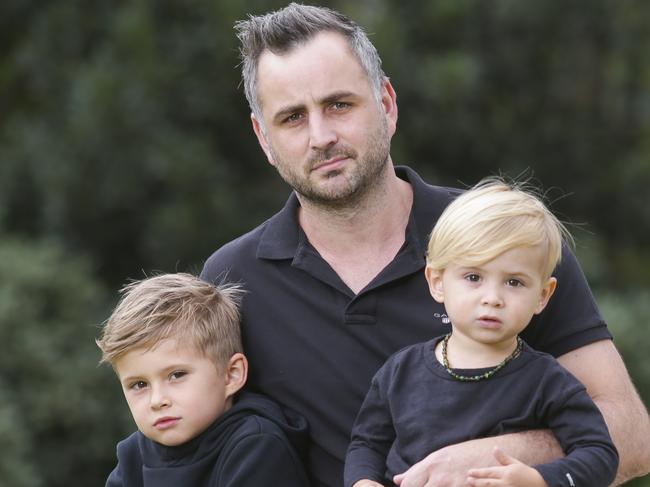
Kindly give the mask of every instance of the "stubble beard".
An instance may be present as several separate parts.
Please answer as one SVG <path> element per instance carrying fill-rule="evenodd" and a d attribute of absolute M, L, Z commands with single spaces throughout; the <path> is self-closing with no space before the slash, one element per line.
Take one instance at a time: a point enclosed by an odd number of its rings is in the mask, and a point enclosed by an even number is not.
<path fill-rule="evenodd" d="M 293 165 L 285 161 L 271 148 L 272 155 L 276 163 L 276 167 L 281 177 L 288 184 L 299 194 L 301 201 L 323 208 L 337 209 L 352 208 L 358 205 L 371 190 L 387 169 L 390 149 L 390 141 L 386 122 L 382 119 L 383 123 L 369 137 L 368 150 L 360 159 L 356 150 L 349 147 L 339 145 L 328 148 L 314 155 L 308 162 L 305 169 L 299 168 L 295 170 Z M 334 170 L 327 174 L 328 180 L 338 177 L 346 179 L 336 184 L 319 183 L 311 180 L 310 175 L 314 167 L 322 162 L 338 156 L 346 157 L 357 162 L 348 166 L 347 173 L 343 176 L 342 171 Z"/>

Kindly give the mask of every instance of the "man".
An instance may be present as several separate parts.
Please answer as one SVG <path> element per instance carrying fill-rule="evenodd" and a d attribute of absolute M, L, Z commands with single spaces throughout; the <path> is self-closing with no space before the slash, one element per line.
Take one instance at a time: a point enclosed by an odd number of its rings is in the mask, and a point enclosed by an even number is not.
<path fill-rule="evenodd" d="M 341 486 L 344 457 L 352 424 L 375 371 L 395 350 L 446 332 L 450 326 L 443 307 L 430 300 L 424 276 L 426 240 L 435 220 L 458 191 L 427 185 L 409 168 L 393 168 L 389 143 L 397 128 L 396 92 L 382 70 L 378 54 L 360 27 L 339 13 L 328 9 L 292 4 L 281 10 L 237 24 L 242 47 L 244 88 L 251 108 L 253 129 L 268 160 L 294 191 L 283 209 L 262 225 L 217 251 L 206 263 L 201 277 L 211 281 L 225 278 L 242 282 L 248 291 L 242 307 L 244 345 L 253 362 L 249 385 L 307 416 L 311 430 L 310 469 L 315 485 Z M 621 457 L 620 481 L 649 471 L 650 454 L 645 443 L 650 433 L 650 419 L 633 387 L 574 257 L 567 251 L 556 273 L 562 284 L 546 310 L 532 321 L 523 337 L 534 347 L 553 354 L 584 383 L 605 417 Z M 467 469 L 494 464 L 493 447 L 498 444 L 503 451 L 528 463 L 546 462 L 563 454 L 549 431 L 530 431 L 494 438 L 478 439 L 437 450 L 394 480 L 401 486 L 464 486 Z"/>

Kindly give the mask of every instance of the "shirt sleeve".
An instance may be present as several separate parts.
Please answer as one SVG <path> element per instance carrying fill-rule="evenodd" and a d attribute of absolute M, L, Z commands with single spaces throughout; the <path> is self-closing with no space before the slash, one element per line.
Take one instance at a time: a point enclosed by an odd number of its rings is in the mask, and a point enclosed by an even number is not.
<path fill-rule="evenodd" d="M 600 412 L 582 385 L 572 376 L 564 371 L 559 372 L 549 389 L 550 400 L 545 401 L 547 422 L 565 452 L 565 457 L 549 463 L 535 466 L 550 487 L 572 487 L 576 486 L 605 487 L 610 485 L 614 479 L 618 468 L 618 454 L 609 434 L 606 424 Z M 570 391 L 567 399 L 563 401 L 561 397 L 566 395 Z M 563 375 L 565 380 L 558 380 Z"/>
<path fill-rule="evenodd" d="M 584 274 L 571 250 L 564 245 L 561 262 L 555 270 L 554 275 L 557 279 L 557 289 L 544 310 L 538 315 L 534 316 L 527 328 L 522 334 L 523 339 L 534 348 L 557 357 L 595 341 L 612 338 L 610 333 L 595 301 Z"/>
<path fill-rule="evenodd" d="M 373 480 L 382 483 L 385 478 L 387 456 L 395 439 L 395 432 L 388 402 L 382 389 L 380 379 L 386 367 L 384 366 L 373 379 L 369 390 L 359 412 L 352 430 L 351 441 L 347 451 L 344 472 L 344 487 L 350 487 L 356 482 L 362 479 Z"/>

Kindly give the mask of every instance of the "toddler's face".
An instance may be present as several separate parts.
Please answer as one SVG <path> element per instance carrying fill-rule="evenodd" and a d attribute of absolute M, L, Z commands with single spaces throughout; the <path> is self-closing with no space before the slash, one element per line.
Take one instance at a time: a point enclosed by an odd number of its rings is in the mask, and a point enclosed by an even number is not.
<path fill-rule="evenodd" d="M 542 272 L 544 253 L 540 247 L 517 247 L 501 254 L 492 260 L 480 265 L 450 265 L 440 274 L 428 268 L 426 274 L 431 293 L 436 300 L 444 304 L 453 326 L 454 333 L 458 332 L 478 342 L 496 344 L 513 340 L 528 324 L 533 315 L 541 312 L 546 305 L 555 288 L 556 283 L 555 278 L 544 279 Z"/>
<path fill-rule="evenodd" d="M 231 394 L 226 371 L 219 370 L 214 362 L 203 356 L 191 346 L 180 344 L 176 339 L 166 339 L 152 349 L 136 348 L 121 356 L 115 363 L 115 368 L 121 383 L 125 397 L 138 428 L 145 436 L 163 445 L 174 446 L 191 440 L 206 429 L 231 406 Z"/>

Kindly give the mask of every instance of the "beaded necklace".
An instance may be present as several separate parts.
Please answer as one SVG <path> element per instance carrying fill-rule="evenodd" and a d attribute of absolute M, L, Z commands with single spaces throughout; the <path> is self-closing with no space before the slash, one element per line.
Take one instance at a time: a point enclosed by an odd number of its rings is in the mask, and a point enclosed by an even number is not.
<path fill-rule="evenodd" d="M 465 376 L 457 374 L 450 368 L 447 353 L 447 346 L 451 333 L 448 333 L 444 338 L 442 344 L 442 351 L 443 365 L 445 369 L 451 376 L 457 380 L 465 382 L 468 381 L 478 381 L 487 379 L 491 377 L 508 363 L 520 355 L 523 346 L 523 342 L 520 337 L 517 337 L 517 345 L 514 351 L 499 364 L 495 366 L 495 367 L 484 373 L 472 376 Z"/>

